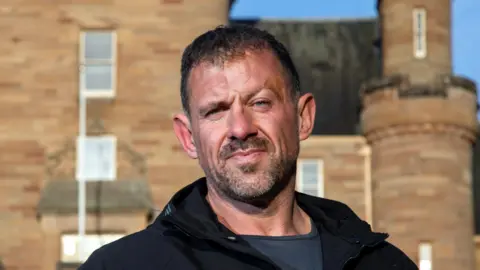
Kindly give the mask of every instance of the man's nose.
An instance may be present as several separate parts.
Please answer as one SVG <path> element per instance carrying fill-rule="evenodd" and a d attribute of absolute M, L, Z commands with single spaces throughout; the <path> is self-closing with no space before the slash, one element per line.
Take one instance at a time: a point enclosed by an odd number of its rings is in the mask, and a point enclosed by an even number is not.
<path fill-rule="evenodd" d="M 244 140 L 253 135 L 256 135 L 258 131 L 253 121 L 253 117 L 252 117 L 251 113 L 242 106 L 235 106 L 229 111 L 228 128 L 228 138 L 235 139 Z"/>

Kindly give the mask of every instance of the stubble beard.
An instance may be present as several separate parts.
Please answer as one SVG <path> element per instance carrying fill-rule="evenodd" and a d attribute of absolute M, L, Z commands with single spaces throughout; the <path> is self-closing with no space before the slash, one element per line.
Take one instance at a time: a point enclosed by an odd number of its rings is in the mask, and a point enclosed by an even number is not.
<path fill-rule="evenodd" d="M 283 160 L 275 157 L 270 154 L 268 157 L 268 164 L 266 168 L 261 168 L 259 163 L 255 163 L 247 164 L 236 167 L 226 165 L 217 170 L 210 170 L 209 177 L 217 191 L 224 196 L 230 199 L 259 207 L 265 207 L 288 185 L 291 180 L 292 173 L 296 168 L 296 157 L 290 157 Z"/>

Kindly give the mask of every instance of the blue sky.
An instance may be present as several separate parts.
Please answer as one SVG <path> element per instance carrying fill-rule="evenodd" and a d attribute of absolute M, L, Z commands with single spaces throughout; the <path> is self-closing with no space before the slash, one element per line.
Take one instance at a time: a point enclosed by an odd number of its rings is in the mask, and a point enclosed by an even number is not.
<path fill-rule="evenodd" d="M 307 19 L 376 17 L 375 0 L 342 0 L 336 1 L 314 0 L 238 0 L 232 9 L 231 16 L 234 18 L 256 18 Z M 480 88 L 480 0 L 452 0 L 453 4 L 452 32 L 453 65 L 454 73 L 473 79 L 477 84 L 477 88 Z"/>

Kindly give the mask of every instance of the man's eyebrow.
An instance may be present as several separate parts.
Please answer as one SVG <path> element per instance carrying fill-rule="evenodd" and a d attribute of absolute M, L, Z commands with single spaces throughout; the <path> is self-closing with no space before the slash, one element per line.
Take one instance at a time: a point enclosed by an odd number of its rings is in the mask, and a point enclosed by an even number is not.
<path fill-rule="evenodd" d="M 286 90 L 284 86 L 284 78 L 278 77 L 267 79 L 264 83 L 263 88 L 266 89 L 270 90 L 276 97 L 282 100 L 284 99 L 284 91 Z"/>
<path fill-rule="evenodd" d="M 257 95 L 264 90 L 266 89 L 262 86 L 263 87 L 256 88 L 246 93 L 245 96 L 242 97 L 242 101 L 247 101 L 251 99 L 255 96 Z"/>
<path fill-rule="evenodd" d="M 210 102 L 205 105 L 200 105 L 198 110 L 199 114 L 199 115 L 203 116 L 207 114 L 209 110 L 212 110 L 210 109 L 214 108 L 215 104 L 214 102 Z"/>
<path fill-rule="evenodd" d="M 221 107 L 227 106 L 227 103 L 224 101 L 211 101 L 207 103 L 207 104 L 199 106 L 199 113 L 201 116 L 205 116 L 209 111 L 216 108 Z"/>
<path fill-rule="evenodd" d="M 281 99 L 282 97 L 280 93 L 279 92 L 280 89 L 276 89 L 276 87 L 272 87 L 272 85 L 265 82 L 260 86 L 246 93 L 244 97 L 242 97 L 242 100 L 249 100 L 258 95 L 264 92 L 268 92 L 274 94 L 276 97 Z"/>

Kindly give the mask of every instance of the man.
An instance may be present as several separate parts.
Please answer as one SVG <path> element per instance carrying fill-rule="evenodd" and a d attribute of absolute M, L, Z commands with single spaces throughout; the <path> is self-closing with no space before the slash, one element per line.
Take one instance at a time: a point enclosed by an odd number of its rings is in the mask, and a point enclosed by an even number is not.
<path fill-rule="evenodd" d="M 181 74 L 181 97 L 184 113 L 176 115 L 173 122 L 175 134 L 189 157 L 197 159 L 206 176 L 176 193 L 159 217 L 146 229 L 107 245 L 94 252 L 80 270 L 119 269 L 167 269 L 178 270 L 201 269 L 223 269 L 350 270 L 417 269 L 416 265 L 401 251 L 386 241 L 387 235 L 375 233 L 344 204 L 295 192 L 296 161 L 299 153 L 299 142 L 308 138 L 312 131 L 315 115 L 315 102 L 311 94 L 301 94 L 299 78 L 288 52 L 273 36 L 261 30 L 245 26 L 217 27 L 201 35 L 187 47 L 182 57 Z"/>

